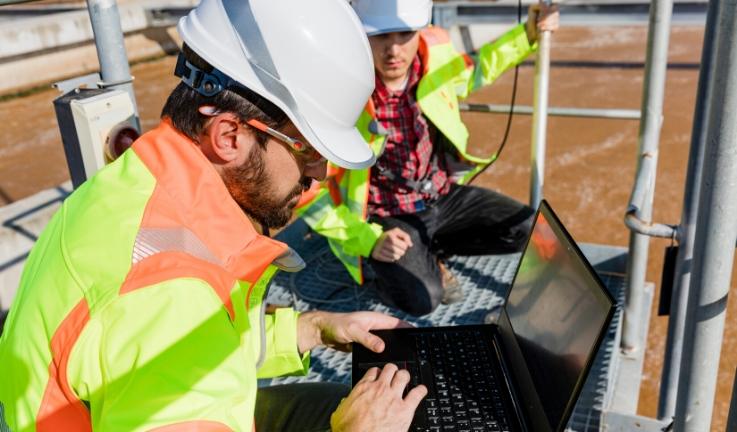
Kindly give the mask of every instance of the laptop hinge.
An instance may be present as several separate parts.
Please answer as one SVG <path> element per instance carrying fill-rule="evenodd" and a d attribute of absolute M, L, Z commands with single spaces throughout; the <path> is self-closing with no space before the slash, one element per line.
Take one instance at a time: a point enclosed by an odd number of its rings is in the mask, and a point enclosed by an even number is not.
<path fill-rule="evenodd" d="M 526 432 L 531 430 L 525 419 L 525 412 L 522 407 L 521 400 L 511 380 L 513 378 L 511 370 L 508 366 L 508 362 L 503 353 L 503 342 L 498 325 L 493 333 L 494 342 L 493 347 L 499 364 L 502 369 L 502 377 L 511 399 L 513 411 L 521 428 L 522 431 Z"/>

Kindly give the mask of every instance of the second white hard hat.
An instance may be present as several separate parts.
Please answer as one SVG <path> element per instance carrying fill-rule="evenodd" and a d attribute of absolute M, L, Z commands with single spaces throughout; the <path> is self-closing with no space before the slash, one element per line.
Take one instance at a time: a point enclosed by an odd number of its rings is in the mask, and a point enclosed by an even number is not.
<path fill-rule="evenodd" d="M 202 0 L 197 7 L 179 22 L 178 29 L 183 41 L 197 54 L 221 72 L 220 76 L 210 75 L 216 82 L 232 80 L 265 98 L 283 111 L 312 146 L 327 159 L 339 166 L 352 169 L 369 167 L 375 160 L 374 155 L 354 125 L 374 89 L 374 70 L 370 47 L 356 15 L 344 0 Z"/>
<path fill-rule="evenodd" d="M 432 14 L 432 0 L 351 0 L 351 4 L 361 21 L 368 36 L 372 36 L 384 33 L 402 31 L 418 30 L 430 25 Z"/>

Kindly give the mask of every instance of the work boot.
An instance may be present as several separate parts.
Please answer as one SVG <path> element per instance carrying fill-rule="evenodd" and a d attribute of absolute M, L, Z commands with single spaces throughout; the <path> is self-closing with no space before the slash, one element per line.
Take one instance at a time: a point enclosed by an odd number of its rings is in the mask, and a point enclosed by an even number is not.
<path fill-rule="evenodd" d="M 443 297 L 442 295 L 441 303 L 446 305 L 456 303 L 462 300 L 464 296 L 460 283 L 458 280 L 446 266 L 443 261 L 439 260 L 438 265 L 440 270 L 443 290 Z"/>

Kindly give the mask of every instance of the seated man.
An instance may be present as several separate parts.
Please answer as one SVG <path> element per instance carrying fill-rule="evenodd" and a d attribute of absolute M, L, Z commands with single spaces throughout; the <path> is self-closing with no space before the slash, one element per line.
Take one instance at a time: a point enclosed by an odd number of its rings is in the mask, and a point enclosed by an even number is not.
<path fill-rule="evenodd" d="M 426 389 L 420 385 L 403 394 L 410 376 L 393 365 L 369 370 L 354 389 L 334 383 L 295 384 L 258 389 L 257 378 L 306 373 L 310 350 L 321 344 L 346 351 L 354 341 L 380 353 L 385 344 L 368 330 L 402 325 L 399 319 L 371 311 L 341 314 L 312 311 L 301 313 L 285 307 L 268 314 L 262 305 L 270 280 L 278 270 L 299 271 L 305 263 L 286 245 L 259 233 L 288 222 L 306 184 L 326 177 L 326 158 L 340 166 L 367 167 L 375 158 L 353 126 L 373 88 L 372 63 L 365 35 L 345 0 L 324 0 L 318 8 L 301 0 L 203 0 L 178 26 L 185 44 L 175 72 L 183 79 L 168 97 L 160 124 L 137 140 L 122 156 L 86 181 L 65 202 L 46 227 L 29 257 L 0 342 L 0 431 L 243 431 L 406 430 Z M 342 71 L 333 76 L 330 89 L 316 79 L 327 65 Z"/>
<path fill-rule="evenodd" d="M 331 248 L 357 282 L 363 283 L 361 257 L 368 257 L 376 276 L 375 284 L 381 298 L 387 303 L 415 315 L 428 314 L 441 302 L 448 303 L 462 299 L 459 285 L 442 264 L 441 257 L 451 254 L 469 255 L 518 251 L 523 246 L 531 223 L 532 209 L 496 192 L 461 184 L 474 173 L 456 174 L 452 168 L 471 163 L 482 165 L 488 161 L 467 153 L 467 131 L 460 118 L 458 100 L 477 88 L 489 84 L 505 71 L 524 60 L 534 50 L 539 30 L 557 30 L 558 15 L 556 7 L 530 6 L 528 23 L 513 28 L 497 40 L 482 46 L 474 56 L 460 54 L 452 47 L 447 31 L 429 25 L 432 7 L 431 0 L 352 0 L 353 5 L 369 37 L 376 75 L 376 87 L 356 125 L 379 159 L 371 169 L 349 171 L 333 168 L 322 190 L 313 190 L 304 197 L 299 212 L 314 230 L 328 238 Z"/>

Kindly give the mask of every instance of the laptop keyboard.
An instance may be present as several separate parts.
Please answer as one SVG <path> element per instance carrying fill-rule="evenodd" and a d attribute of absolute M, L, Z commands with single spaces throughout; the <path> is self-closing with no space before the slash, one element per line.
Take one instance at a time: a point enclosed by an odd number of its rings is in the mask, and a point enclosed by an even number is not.
<path fill-rule="evenodd" d="M 505 413 L 505 405 L 500 382 L 488 344 L 488 337 L 484 337 L 480 331 L 474 330 L 418 333 L 416 339 L 418 362 L 408 362 L 407 366 L 412 377 L 412 385 L 425 384 L 430 391 L 417 410 L 425 410 L 425 423 L 420 425 L 421 416 L 416 416 L 411 431 L 440 431 L 463 432 L 488 431 L 510 431 L 511 427 Z"/>

